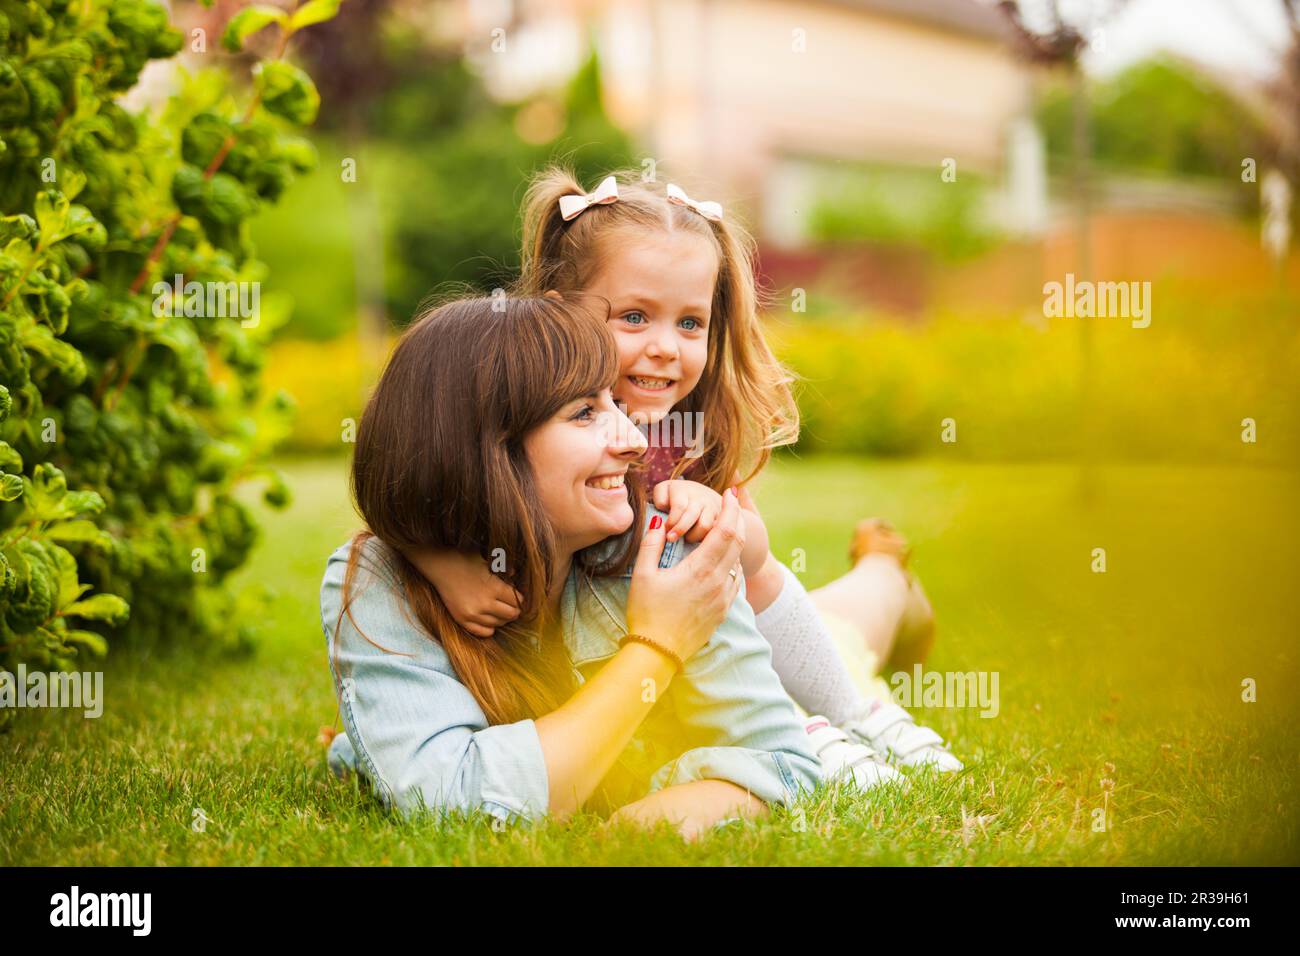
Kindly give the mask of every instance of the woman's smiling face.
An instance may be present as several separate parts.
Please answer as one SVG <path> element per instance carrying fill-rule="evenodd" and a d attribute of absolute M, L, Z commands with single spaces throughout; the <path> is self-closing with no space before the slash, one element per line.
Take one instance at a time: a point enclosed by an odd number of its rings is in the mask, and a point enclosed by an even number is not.
<path fill-rule="evenodd" d="M 600 269 L 582 292 L 608 300 L 610 308 L 609 326 L 614 335 L 620 358 L 620 376 L 613 395 L 639 425 L 658 422 L 697 386 L 706 364 L 711 308 L 719 266 L 718 254 L 705 236 L 680 231 L 624 230 L 605 240 Z"/>
<path fill-rule="evenodd" d="M 562 554 L 568 555 L 628 529 L 634 517 L 624 480 L 630 464 L 644 452 L 647 442 L 632 422 L 615 405 L 609 388 L 568 402 L 549 420 L 524 436 L 524 448 L 539 492 L 541 508 L 554 528 Z"/>

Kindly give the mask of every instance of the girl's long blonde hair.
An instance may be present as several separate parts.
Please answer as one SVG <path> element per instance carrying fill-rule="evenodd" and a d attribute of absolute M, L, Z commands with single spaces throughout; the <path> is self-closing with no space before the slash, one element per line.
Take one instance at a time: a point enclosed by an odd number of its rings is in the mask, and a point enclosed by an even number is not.
<path fill-rule="evenodd" d="M 668 201 L 663 185 L 642 182 L 637 172 L 616 172 L 619 195 L 617 202 L 593 206 L 566 223 L 558 205 L 562 196 L 588 193 L 569 170 L 552 166 L 534 177 L 527 192 L 523 212 L 522 286 L 537 296 L 553 289 L 565 296 L 582 292 L 600 269 L 606 241 L 622 230 L 684 231 L 707 237 L 717 253 L 719 264 L 708 334 L 708 358 L 698 386 L 674 409 L 687 414 L 702 413 L 701 446 L 691 453 L 700 463 L 691 477 L 720 492 L 739 481 L 747 482 L 765 466 L 773 448 L 797 441 L 800 417 L 790 386 L 794 377 L 778 362 L 766 342 L 759 324 L 753 238 L 729 216 L 715 222 L 686 207 Z"/>

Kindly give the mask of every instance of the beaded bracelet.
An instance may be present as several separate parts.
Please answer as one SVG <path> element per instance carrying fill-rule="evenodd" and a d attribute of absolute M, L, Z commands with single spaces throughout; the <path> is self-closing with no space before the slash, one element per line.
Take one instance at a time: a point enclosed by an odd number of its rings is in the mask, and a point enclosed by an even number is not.
<path fill-rule="evenodd" d="M 680 656 L 670 649 L 654 639 L 638 634 L 629 633 L 620 640 L 619 647 L 623 647 L 627 642 L 632 641 L 640 643 L 650 647 L 672 660 L 679 675 L 684 668 L 684 663 Z"/>

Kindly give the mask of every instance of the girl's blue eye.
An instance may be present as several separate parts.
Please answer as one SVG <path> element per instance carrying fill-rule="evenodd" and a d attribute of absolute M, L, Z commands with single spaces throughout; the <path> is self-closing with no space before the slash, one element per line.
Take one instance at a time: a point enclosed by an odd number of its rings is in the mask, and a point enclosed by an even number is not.
<path fill-rule="evenodd" d="M 688 317 L 681 320 L 682 327 L 687 331 L 695 331 L 701 329 L 702 325 L 698 319 L 692 317 Z"/>
<path fill-rule="evenodd" d="M 572 417 L 573 420 L 590 420 L 594 415 L 595 410 L 593 405 L 587 404 L 577 411 Z"/>
<path fill-rule="evenodd" d="M 644 314 L 638 311 L 632 311 L 623 316 L 625 322 L 632 324 L 639 324 L 645 320 Z"/>

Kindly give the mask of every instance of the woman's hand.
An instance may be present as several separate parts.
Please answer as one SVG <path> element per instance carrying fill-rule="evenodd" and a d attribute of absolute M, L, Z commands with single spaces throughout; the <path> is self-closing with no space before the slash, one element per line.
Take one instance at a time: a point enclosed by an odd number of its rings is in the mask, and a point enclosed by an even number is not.
<path fill-rule="evenodd" d="M 685 840 L 693 840 L 706 833 L 722 820 L 730 818 L 753 818 L 765 816 L 769 810 L 767 804 L 735 784 L 723 780 L 703 779 L 663 788 L 621 808 L 609 818 L 608 827 L 627 821 L 643 827 L 651 827 L 663 820 L 669 821 Z"/>
<path fill-rule="evenodd" d="M 722 497 L 720 516 L 699 547 L 676 566 L 664 570 L 658 567 L 667 531 L 659 516 L 655 516 L 641 544 L 633 572 L 627 604 L 627 624 L 629 632 L 643 635 L 664 644 L 685 660 L 705 645 L 724 618 L 740 587 L 740 554 L 745 544 L 743 520 L 736 495 L 729 490 Z"/>
<path fill-rule="evenodd" d="M 509 623 L 519 616 L 520 598 L 516 591 L 491 571 L 489 565 L 479 556 L 452 550 L 422 549 L 405 554 L 418 571 L 433 584 L 454 620 L 471 635 L 481 638 L 492 638 L 496 628 Z"/>
<path fill-rule="evenodd" d="M 669 513 L 666 522 L 666 541 L 672 541 L 684 536 L 688 542 L 696 543 L 702 540 L 715 524 L 722 508 L 722 496 L 707 486 L 684 478 L 660 482 L 653 490 L 653 500 L 656 508 Z"/>

